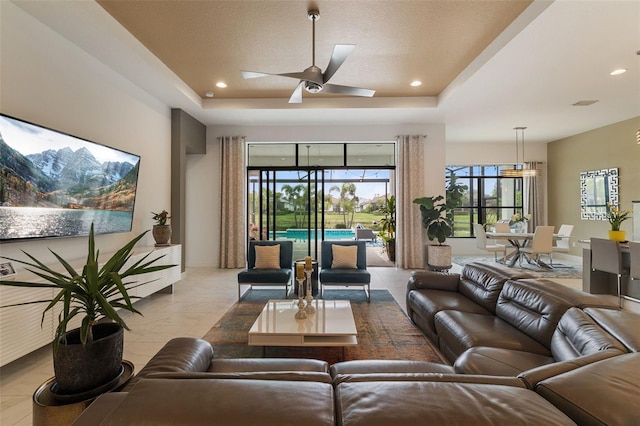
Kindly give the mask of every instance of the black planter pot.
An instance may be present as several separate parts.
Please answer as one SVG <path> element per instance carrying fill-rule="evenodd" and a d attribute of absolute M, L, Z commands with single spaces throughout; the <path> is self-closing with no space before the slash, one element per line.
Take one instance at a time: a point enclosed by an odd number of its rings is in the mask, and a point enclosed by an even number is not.
<path fill-rule="evenodd" d="M 80 329 L 75 329 L 66 333 L 66 343 L 61 342 L 54 354 L 54 369 L 58 393 L 70 395 L 88 391 L 110 382 L 122 372 L 123 346 L 123 328 L 115 323 L 101 323 L 93 326 L 93 334 L 94 340 L 83 346 L 80 341 Z"/>
<path fill-rule="evenodd" d="M 395 262 L 395 241 L 388 241 L 390 242 L 386 242 L 386 250 L 388 258 L 391 262 Z"/>

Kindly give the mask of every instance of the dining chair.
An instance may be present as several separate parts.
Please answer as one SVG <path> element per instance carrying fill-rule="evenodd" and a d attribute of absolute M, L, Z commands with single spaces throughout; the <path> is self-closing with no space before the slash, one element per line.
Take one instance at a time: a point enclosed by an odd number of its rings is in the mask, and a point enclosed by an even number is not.
<path fill-rule="evenodd" d="M 630 258 L 630 280 L 640 280 L 640 242 L 629 242 Z M 638 298 L 630 297 L 628 298 L 636 302 L 640 302 Z"/>
<path fill-rule="evenodd" d="M 488 244 L 485 229 L 481 224 L 475 223 L 473 225 L 477 248 L 494 253 L 494 258 L 496 262 L 498 262 L 497 253 L 502 251 L 502 259 L 504 262 L 506 255 L 506 246 L 502 244 Z"/>
<path fill-rule="evenodd" d="M 570 251 L 570 237 L 572 233 L 574 226 L 567 224 L 562 224 L 559 229 L 557 233 L 558 237 L 563 237 L 556 240 L 553 248 L 555 252 L 563 252 L 565 253 Z"/>
<path fill-rule="evenodd" d="M 618 305 L 620 310 L 622 307 L 622 276 L 630 276 L 630 270 L 624 266 L 619 242 L 613 240 L 597 238 L 590 238 L 591 260 L 591 267 L 593 271 L 599 271 L 617 275 L 617 283 Z"/>
<path fill-rule="evenodd" d="M 554 239 L 553 252 L 558 253 L 569 253 L 571 244 L 570 245 L 572 230 L 573 232 L 574 225 L 562 224 L 559 229 L 557 233 L 558 237 L 563 237 L 561 238 Z M 555 267 L 568 267 L 565 265 L 555 265 Z"/>
<path fill-rule="evenodd" d="M 540 257 L 543 253 L 549 256 L 549 267 L 553 267 L 553 261 L 552 257 L 553 249 L 553 238 L 554 226 L 536 226 L 531 244 L 520 248 L 520 251 L 528 255 L 535 255 L 535 262 L 540 266 L 544 267 L 548 266 L 541 261 Z M 522 256 L 519 260 L 521 265 Z"/>
<path fill-rule="evenodd" d="M 494 224 L 494 231 L 497 233 L 504 233 L 508 234 L 511 233 L 511 228 L 508 222 L 498 222 Z M 496 244 L 502 244 L 508 247 L 512 245 L 511 244 L 506 238 L 504 239 L 496 239 L 494 240 Z"/>

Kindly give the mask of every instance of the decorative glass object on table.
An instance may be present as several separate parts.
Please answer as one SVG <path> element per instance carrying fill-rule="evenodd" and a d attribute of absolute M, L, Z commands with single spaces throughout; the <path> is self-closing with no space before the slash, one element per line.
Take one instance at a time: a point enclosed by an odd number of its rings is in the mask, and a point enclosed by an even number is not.
<path fill-rule="evenodd" d="M 296 279 L 298 283 L 298 310 L 295 314 L 295 319 L 307 319 L 307 314 L 304 309 L 304 303 L 303 299 L 304 293 L 304 280 L 305 282 L 304 273 L 304 264 L 300 263 L 296 263 Z"/>
<path fill-rule="evenodd" d="M 521 215 L 520 213 L 515 213 L 511 218 L 509 222 L 510 227 L 512 233 L 527 233 L 527 221 L 531 218 L 530 214 Z"/>
<path fill-rule="evenodd" d="M 312 278 L 311 280 L 313 270 L 311 257 L 305 257 L 305 262 L 304 267 L 305 265 L 306 285 L 306 305 L 305 310 L 307 314 L 314 314 L 316 310 L 315 309 L 312 304 L 313 299 L 312 292 Z"/>

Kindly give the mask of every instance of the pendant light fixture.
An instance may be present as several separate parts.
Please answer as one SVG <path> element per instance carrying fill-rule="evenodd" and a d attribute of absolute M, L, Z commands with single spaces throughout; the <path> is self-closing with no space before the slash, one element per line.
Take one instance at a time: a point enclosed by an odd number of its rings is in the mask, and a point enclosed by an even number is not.
<path fill-rule="evenodd" d="M 501 177 L 531 177 L 540 175 L 540 170 L 536 168 L 530 168 L 525 164 L 524 149 L 524 131 L 527 127 L 520 126 L 513 129 L 516 131 L 516 163 L 513 169 L 503 169 L 501 173 Z M 522 147 L 522 162 L 520 162 L 519 151 L 520 151 L 519 147 L 521 141 Z"/>

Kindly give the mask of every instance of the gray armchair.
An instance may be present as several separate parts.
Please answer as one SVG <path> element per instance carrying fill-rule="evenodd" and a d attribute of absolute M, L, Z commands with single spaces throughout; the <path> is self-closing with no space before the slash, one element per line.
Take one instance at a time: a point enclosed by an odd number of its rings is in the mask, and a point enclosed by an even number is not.
<path fill-rule="evenodd" d="M 370 301 L 370 282 L 371 278 L 370 274 L 367 270 L 366 257 L 366 243 L 363 241 L 322 241 L 321 246 L 321 266 L 319 274 L 319 278 L 321 287 L 321 295 L 323 295 L 325 286 L 362 286 L 367 297 L 367 301 Z M 334 259 L 332 245 L 351 246 L 357 246 L 357 256 L 355 268 L 333 268 L 332 265 Z"/>
<path fill-rule="evenodd" d="M 289 286 L 292 282 L 293 272 L 293 241 L 250 241 L 247 257 L 248 263 L 247 268 L 238 274 L 238 299 L 240 302 L 241 296 L 241 285 L 249 285 L 251 290 L 253 286 L 270 286 L 285 285 L 285 298 L 288 298 L 289 290 Z M 267 269 L 260 269 L 256 268 L 256 246 L 273 246 L 280 245 L 280 257 L 279 268 Z"/>

